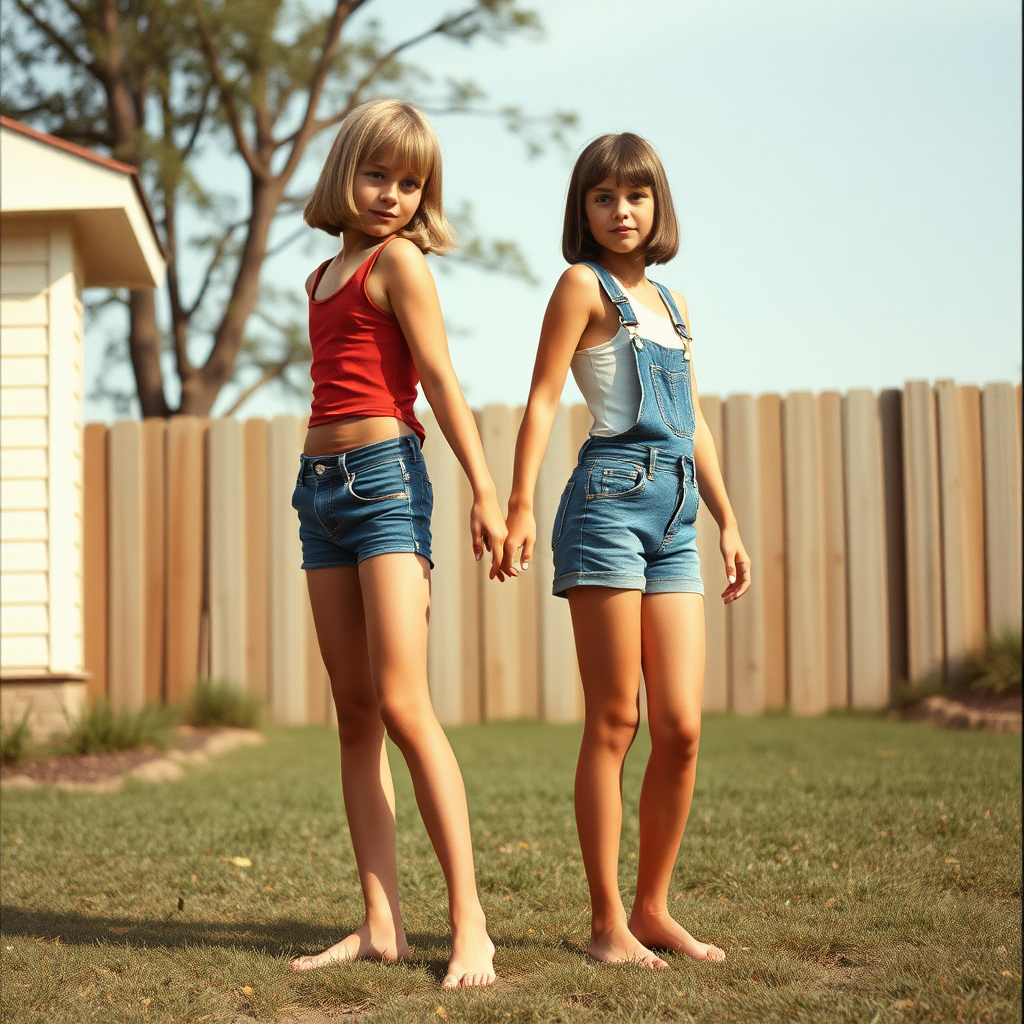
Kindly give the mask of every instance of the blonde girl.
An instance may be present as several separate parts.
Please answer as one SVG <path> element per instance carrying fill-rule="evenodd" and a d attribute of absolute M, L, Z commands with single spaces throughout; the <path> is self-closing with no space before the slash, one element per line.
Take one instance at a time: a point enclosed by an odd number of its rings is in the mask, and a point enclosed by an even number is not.
<path fill-rule="evenodd" d="M 569 266 L 556 285 L 543 322 L 528 406 L 519 432 L 502 570 L 513 575 L 515 555 L 526 570 L 535 544 L 534 490 L 567 372 L 571 368 L 595 421 L 557 508 L 552 540 L 555 566 L 554 594 L 568 597 L 585 696 L 585 724 L 575 783 L 576 818 L 593 911 L 589 955 L 602 962 L 633 960 L 655 969 L 667 965 L 653 950 L 679 951 L 699 959 L 722 960 L 723 950 L 697 940 L 668 914 L 668 889 L 692 798 L 699 737 L 704 665 L 704 602 L 695 531 L 699 491 L 719 526 L 728 585 L 721 597 L 729 604 L 749 587 L 750 565 L 723 482 L 713 440 L 702 415 L 693 370 L 687 309 L 683 296 L 647 279 L 646 266 L 668 262 L 678 251 L 677 222 L 665 173 L 653 147 L 633 133 L 598 137 L 580 154 L 570 181 L 561 245 Z M 618 886 L 622 763 L 638 729 L 641 669 L 646 686 L 652 747 L 639 804 L 640 841 L 636 895 L 628 920 Z"/>
<path fill-rule="evenodd" d="M 344 120 L 305 209 L 305 222 L 343 240 L 341 251 L 307 278 L 314 399 L 293 501 L 299 516 L 303 561 L 320 649 L 330 676 L 339 725 L 343 795 L 365 904 L 365 917 L 359 928 L 319 955 L 298 957 L 291 966 L 299 971 L 349 959 L 399 960 L 409 953 L 399 906 L 395 840 L 395 799 L 384 734 L 396 743 L 410 770 L 421 815 L 442 868 L 448 891 L 454 951 L 442 984 L 446 987 L 486 985 L 494 981 L 493 948 L 477 893 L 465 790 L 455 757 L 430 705 L 427 678 L 427 632 L 430 594 L 432 493 L 421 449 L 424 432 L 413 412 L 417 381 L 474 489 L 469 525 L 477 559 L 488 549 L 497 575 L 506 530 L 474 422 L 451 365 L 437 293 L 423 254 L 450 251 L 456 240 L 442 208 L 440 144 L 429 122 L 415 107 L 390 99 L 361 104 Z"/>

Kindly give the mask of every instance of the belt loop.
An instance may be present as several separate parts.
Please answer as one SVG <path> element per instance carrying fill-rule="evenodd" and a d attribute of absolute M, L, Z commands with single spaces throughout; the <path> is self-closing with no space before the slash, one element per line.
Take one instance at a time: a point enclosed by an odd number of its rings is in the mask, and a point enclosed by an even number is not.
<path fill-rule="evenodd" d="M 658 449 L 651 447 L 653 448 L 649 448 L 648 473 L 647 472 L 648 479 L 653 480 L 657 465 L 657 461 Z"/>
<path fill-rule="evenodd" d="M 347 452 L 342 452 L 339 456 L 339 466 L 342 471 L 343 477 L 343 481 L 347 482 L 349 478 L 349 472 L 347 464 Z"/>
<path fill-rule="evenodd" d="M 305 468 L 305 463 L 302 456 L 300 454 L 299 468 L 295 487 L 300 488 L 304 486 L 303 479 Z"/>

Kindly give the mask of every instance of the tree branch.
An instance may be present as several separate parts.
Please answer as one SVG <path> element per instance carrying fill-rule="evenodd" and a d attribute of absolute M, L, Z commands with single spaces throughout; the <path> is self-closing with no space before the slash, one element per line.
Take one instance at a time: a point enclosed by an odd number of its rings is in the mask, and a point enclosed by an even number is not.
<path fill-rule="evenodd" d="M 253 175 L 262 180 L 269 180 L 271 176 L 268 168 L 261 164 L 252 150 L 246 137 L 240 115 L 234 99 L 233 93 L 220 65 L 219 55 L 205 18 L 201 0 L 196 0 L 194 6 L 201 47 L 225 108 L 230 129 L 240 153 Z M 21 4 L 23 0 L 16 0 Z"/>
<path fill-rule="evenodd" d="M 248 399 L 257 390 L 272 380 L 281 376 L 293 360 L 289 357 L 281 361 L 265 368 L 263 372 L 256 382 L 244 390 L 238 398 L 224 414 L 226 416 L 232 416 Z"/>
<path fill-rule="evenodd" d="M 283 180 L 289 180 L 297 167 L 309 139 L 315 134 L 315 113 L 337 51 L 340 35 L 346 21 L 366 0 L 339 0 L 325 32 L 323 46 L 310 84 L 306 107 L 299 128 L 291 136 L 274 146 L 275 150 L 281 146 L 291 143 L 291 150 L 280 176 Z"/>
<path fill-rule="evenodd" d="M 353 89 L 345 106 L 341 111 L 327 119 L 314 121 L 310 135 L 315 134 L 340 122 L 360 102 L 362 93 L 391 61 L 402 52 L 434 35 L 446 33 L 476 12 L 479 8 L 475 6 L 442 20 L 431 28 L 398 44 L 381 56 Z"/>
<path fill-rule="evenodd" d="M 188 308 L 183 307 L 182 312 L 185 319 L 191 319 L 200 305 L 211 283 L 212 276 L 223 257 L 224 251 L 236 231 L 246 225 L 247 221 L 238 221 L 228 226 L 216 244 L 214 254 L 207 266 L 204 276 L 197 294 L 192 304 Z"/>
<path fill-rule="evenodd" d="M 207 116 L 207 105 L 211 94 L 213 90 L 213 85 L 211 81 L 207 85 L 204 91 L 192 131 L 188 141 L 181 151 L 182 160 L 184 161 L 191 153 L 198 139 L 203 124 Z"/>
<path fill-rule="evenodd" d="M 71 44 L 67 42 L 59 32 L 35 13 L 29 3 L 24 0 L 14 0 L 20 11 L 31 20 L 38 30 L 44 34 L 51 44 L 59 48 L 73 63 L 81 66 L 99 80 L 95 61 L 88 61 L 79 54 Z"/>

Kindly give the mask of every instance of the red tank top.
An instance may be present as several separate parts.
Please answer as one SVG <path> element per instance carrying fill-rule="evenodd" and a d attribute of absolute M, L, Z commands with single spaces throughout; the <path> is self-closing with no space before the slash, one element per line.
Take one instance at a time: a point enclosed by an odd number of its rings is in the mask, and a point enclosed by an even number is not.
<path fill-rule="evenodd" d="M 313 398 L 309 426 L 316 426 L 340 418 L 355 416 L 390 416 L 403 421 L 423 440 L 425 431 L 413 413 L 418 377 L 405 337 L 395 317 L 374 304 L 366 290 L 367 277 L 389 238 L 372 253 L 339 290 L 324 299 L 312 298 L 330 260 L 318 267 L 309 299 L 309 333 L 312 351 Z"/>

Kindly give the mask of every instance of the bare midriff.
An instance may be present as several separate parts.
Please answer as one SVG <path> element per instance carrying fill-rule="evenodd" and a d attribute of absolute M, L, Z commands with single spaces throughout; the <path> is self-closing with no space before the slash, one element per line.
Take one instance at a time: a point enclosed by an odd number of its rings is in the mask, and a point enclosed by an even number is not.
<path fill-rule="evenodd" d="M 303 449 L 307 456 L 320 456 L 343 453 L 369 444 L 415 433 L 405 422 L 394 417 L 382 416 L 357 416 L 338 419 L 308 428 Z"/>

